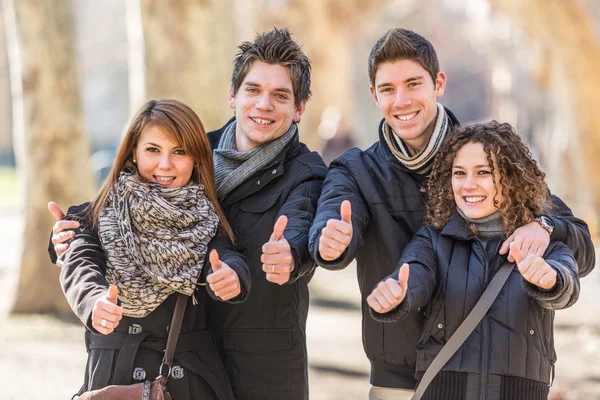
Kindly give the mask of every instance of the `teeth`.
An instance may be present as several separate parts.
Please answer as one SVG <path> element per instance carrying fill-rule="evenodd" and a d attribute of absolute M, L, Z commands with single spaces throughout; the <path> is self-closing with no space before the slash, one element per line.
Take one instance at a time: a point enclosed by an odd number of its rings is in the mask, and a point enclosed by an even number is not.
<path fill-rule="evenodd" d="M 155 179 L 158 181 L 165 182 L 169 182 L 175 180 L 175 177 L 163 177 L 155 176 Z"/>
<path fill-rule="evenodd" d="M 468 203 L 473 203 L 483 201 L 485 198 L 485 196 L 474 196 L 470 197 L 465 197 L 465 201 Z"/>
<path fill-rule="evenodd" d="M 252 118 L 253 121 L 259 124 L 263 125 L 267 125 L 271 124 L 271 121 L 259 118 Z"/>
<path fill-rule="evenodd" d="M 417 113 L 415 112 L 407 115 L 399 115 L 396 117 L 402 121 L 406 121 L 412 119 Z"/>

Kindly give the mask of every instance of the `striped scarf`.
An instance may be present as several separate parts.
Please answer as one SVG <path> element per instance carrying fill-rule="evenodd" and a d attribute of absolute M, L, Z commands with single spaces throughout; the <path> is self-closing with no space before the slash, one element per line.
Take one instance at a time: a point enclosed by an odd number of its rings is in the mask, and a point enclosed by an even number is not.
<path fill-rule="evenodd" d="M 425 148 L 416 155 L 412 155 L 401 139 L 395 134 L 387 123 L 382 124 L 382 133 L 389 148 L 401 164 L 410 170 L 420 175 L 427 175 L 432 168 L 433 160 L 446 136 L 451 131 L 452 127 L 450 119 L 442 105 L 438 103 L 437 106 L 438 110 L 434 129 Z"/>

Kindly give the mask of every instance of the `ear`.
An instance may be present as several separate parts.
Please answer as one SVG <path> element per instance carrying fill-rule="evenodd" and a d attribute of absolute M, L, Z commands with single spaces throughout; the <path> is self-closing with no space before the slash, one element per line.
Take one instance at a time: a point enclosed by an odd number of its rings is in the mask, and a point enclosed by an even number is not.
<path fill-rule="evenodd" d="M 235 99 L 235 93 L 233 92 L 233 88 L 230 84 L 229 91 L 228 99 L 230 109 L 235 109 L 236 102 Z"/>
<path fill-rule="evenodd" d="M 439 73 L 438 71 L 437 77 L 435 82 L 435 86 L 436 98 L 440 98 L 444 95 L 446 83 L 446 76 L 444 72 L 440 71 Z"/>
<path fill-rule="evenodd" d="M 299 123 L 300 121 L 301 116 L 305 110 L 306 106 L 306 101 L 302 101 L 300 105 L 297 107 L 296 108 L 294 114 L 294 119 L 293 119 L 295 123 Z"/>
<path fill-rule="evenodd" d="M 378 99 L 377 94 L 375 88 L 372 87 L 374 86 L 370 86 L 370 92 L 373 99 L 377 107 L 377 108 L 381 110 Z"/>

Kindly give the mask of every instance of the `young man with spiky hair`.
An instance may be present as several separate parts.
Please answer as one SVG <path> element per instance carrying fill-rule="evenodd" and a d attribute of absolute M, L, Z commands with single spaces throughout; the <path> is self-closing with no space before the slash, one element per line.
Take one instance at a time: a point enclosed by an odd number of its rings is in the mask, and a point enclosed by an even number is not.
<path fill-rule="evenodd" d="M 255 400 L 308 399 L 307 351 L 305 330 L 309 300 L 307 285 L 316 266 L 308 251 L 308 234 L 327 169 L 320 156 L 299 141 L 298 123 L 311 94 L 310 85 L 311 64 L 308 58 L 286 29 L 274 29 L 257 35 L 254 41 L 242 43 L 235 58 L 228 103 L 236 115 L 217 131 L 209 133 L 213 154 L 219 201 L 233 230 L 236 250 L 247 258 L 252 278 L 252 287 L 242 305 L 213 301 L 203 313 L 208 312 L 209 323 L 221 353 L 236 400 Z M 62 220 L 55 224 L 52 241 L 57 251 L 64 252 L 68 245 L 60 244 L 71 237 L 64 230 L 74 228 L 73 222 Z M 224 281 L 212 289 L 217 291 Z"/>
<path fill-rule="evenodd" d="M 415 375 L 416 347 L 424 322 L 435 324 L 436 306 L 410 315 L 400 322 L 392 323 L 377 322 L 370 317 L 366 298 L 380 281 L 394 271 L 402 251 L 422 224 L 427 188 L 427 179 L 433 160 L 445 138 L 458 123 L 456 117 L 437 101 L 444 95 L 447 76 L 440 70 L 436 52 L 428 40 L 414 32 L 403 29 L 392 29 L 378 40 L 370 53 L 368 65 L 372 96 L 383 117 L 378 129 L 379 140 L 366 150 L 354 149 L 348 151 L 332 163 L 324 184 L 315 219 L 309 235 L 309 250 L 319 265 L 330 270 L 343 269 L 356 257 L 362 301 L 364 350 L 371 362 L 371 384 L 370 399 L 411 399 L 417 381 Z M 553 216 L 540 216 L 539 222 L 533 222 L 518 229 L 504 242 L 499 252 L 512 258 L 508 246 L 513 241 L 524 254 L 543 255 L 551 239 L 564 241 L 573 251 L 579 264 L 580 275 L 585 276 L 595 265 L 594 249 L 587 226 L 584 222 L 574 217 L 566 205 L 556 198 L 557 211 Z M 445 342 L 444 327 L 440 326 L 440 336 L 430 340 Z"/>
<path fill-rule="evenodd" d="M 228 102 L 236 114 L 222 129 L 208 134 L 213 148 L 219 200 L 235 233 L 237 249 L 248 259 L 252 276 L 252 288 L 244 304 L 233 305 L 214 301 L 209 308 L 209 320 L 222 348 L 225 365 L 237 399 L 308 399 L 307 358 L 305 329 L 309 298 L 307 286 L 316 265 L 308 253 L 308 231 L 316 211 L 316 205 L 327 170 L 320 156 L 299 142 L 297 125 L 310 96 L 310 61 L 286 29 L 275 29 L 257 35 L 254 41 L 241 44 L 235 59 Z"/>

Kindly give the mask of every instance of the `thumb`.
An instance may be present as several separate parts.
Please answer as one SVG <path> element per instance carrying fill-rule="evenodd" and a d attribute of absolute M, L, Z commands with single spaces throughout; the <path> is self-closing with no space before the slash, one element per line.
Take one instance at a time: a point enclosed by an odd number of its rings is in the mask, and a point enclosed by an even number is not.
<path fill-rule="evenodd" d="M 50 201 L 48 204 L 48 209 L 58 222 L 58 220 L 63 220 L 65 216 L 63 212 L 59 206 L 54 202 Z"/>
<path fill-rule="evenodd" d="M 210 253 L 209 258 L 210 263 L 214 272 L 218 271 L 220 269 L 222 262 L 221 264 L 217 250 L 213 249 Z"/>
<path fill-rule="evenodd" d="M 351 209 L 351 205 L 350 201 L 346 200 L 344 200 L 341 205 L 341 217 L 342 221 L 351 224 L 351 216 L 352 214 Z"/>
<path fill-rule="evenodd" d="M 509 251 L 509 247 L 510 243 L 512 243 L 514 239 L 514 234 L 512 234 L 505 240 L 501 247 L 499 251 L 499 254 L 503 255 L 507 253 Z"/>
<path fill-rule="evenodd" d="M 283 237 L 283 233 L 287 225 L 288 220 L 286 216 L 282 214 L 277 220 L 274 227 L 273 233 L 271 236 L 271 240 L 269 241 L 279 241 Z"/>
<path fill-rule="evenodd" d="M 116 305 L 117 304 L 118 288 L 115 284 L 111 284 L 108 289 L 107 295 L 106 296 L 107 300 Z"/>
<path fill-rule="evenodd" d="M 409 264 L 405 263 L 401 266 L 401 267 L 399 271 L 398 282 L 404 293 L 406 293 L 408 286 L 408 282 L 410 271 Z"/>
<path fill-rule="evenodd" d="M 510 244 L 510 254 L 514 257 L 515 261 L 517 264 L 518 265 L 522 262 L 523 258 L 519 246 L 515 243 L 514 242 Z"/>

